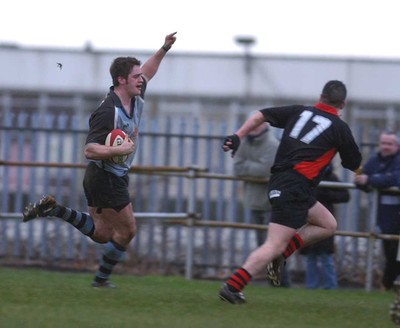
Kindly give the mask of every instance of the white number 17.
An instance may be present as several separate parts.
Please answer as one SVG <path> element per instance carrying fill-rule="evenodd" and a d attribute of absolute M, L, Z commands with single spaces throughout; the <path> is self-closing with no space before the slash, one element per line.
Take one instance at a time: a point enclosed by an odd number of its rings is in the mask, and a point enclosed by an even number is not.
<path fill-rule="evenodd" d="M 311 142 L 330 126 L 333 123 L 328 118 L 318 115 L 313 116 L 313 112 L 309 111 L 302 112 L 298 121 L 297 121 L 289 135 L 293 138 L 297 139 L 301 131 L 310 119 L 317 125 L 313 129 L 303 136 L 300 140 L 301 141 L 307 144 Z"/>

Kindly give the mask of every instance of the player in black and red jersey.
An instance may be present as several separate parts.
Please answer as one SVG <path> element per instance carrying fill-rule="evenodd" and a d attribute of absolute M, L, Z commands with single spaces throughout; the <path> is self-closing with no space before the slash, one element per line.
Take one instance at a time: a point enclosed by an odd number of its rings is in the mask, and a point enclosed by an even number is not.
<path fill-rule="evenodd" d="M 245 299 L 242 290 L 256 273 L 261 272 L 267 268 L 267 275 L 274 285 L 280 285 L 280 272 L 286 258 L 299 248 L 329 237 L 333 235 L 337 226 L 335 218 L 313 195 L 313 189 L 319 184 L 323 170 L 331 161 L 337 152 L 340 156 L 342 167 L 356 172 L 361 162 L 361 154 L 350 129 L 346 123 L 340 119 L 338 113 L 345 105 L 347 93 L 346 86 L 340 81 L 334 80 L 326 83 L 322 91 L 319 102 L 313 106 L 296 105 L 262 109 L 248 118 L 235 134 L 226 137 L 222 147 L 225 152 L 232 150 L 233 157 L 240 144 L 240 140 L 256 127 L 266 121 L 275 127 L 284 129 L 274 164 L 271 169 L 268 198 L 272 206 L 272 213 L 267 236 L 265 243 L 253 251 L 246 260 L 242 267 L 236 270 L 226 281 L 219 293 L 221 299 L 234 304 L 244 303 Z"/>

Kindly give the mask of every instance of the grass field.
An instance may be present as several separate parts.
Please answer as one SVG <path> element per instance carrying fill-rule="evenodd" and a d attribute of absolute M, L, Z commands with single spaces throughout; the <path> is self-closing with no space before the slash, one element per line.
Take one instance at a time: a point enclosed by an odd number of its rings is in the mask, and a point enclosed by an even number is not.
<path fill-rule="evenodd" d="M 389 307 L 395 297 L 395 293 L 367 292 L 360 290 L 338 290 L 334 291 L 308 290 L 301 288 L 273 288 L 259 283 L 250 285 L 244 290 L 248 303 L 241 305 L 233 305 L 220 301 L 217 294 L 222 283 L 211 281 L 187 281 L 183 277 L 155 276 L 140 277 L 125 275 L 113 275 L 113 282 L 119 286 L 115 289 L 94 289 L 90 287 L 93 274 L 54 272 L 50 272 L 38 269 L 18 269 L 0 268 L 0 328 L 7 328 L 66 328 L 97 327 L 118 328 L 122 327 L 139 328 L 143 327 L 150 328 L 166 327 L 171 328 L 223 327 L 252 328 L 262 327 L 275 328 L 294 327 L 298 328 L 323 327 L 345 328 L 349 327 L 372 328 L 395 327 L 388 314 Z"/>

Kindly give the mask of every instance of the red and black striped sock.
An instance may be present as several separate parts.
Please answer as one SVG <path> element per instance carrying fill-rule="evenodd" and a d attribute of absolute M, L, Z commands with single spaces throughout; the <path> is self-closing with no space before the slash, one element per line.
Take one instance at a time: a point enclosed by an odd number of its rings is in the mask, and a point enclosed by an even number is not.
<path fill-rule="evenodd" d="M 250 273 L 245 269 L 243 268 L 239 268 L 232 274 L 226 282 L 226 285 L 227 283 L 229 289 L 234 292 L 240 292 L 248 283 L 252 277 Z"/>
<path fill-rule="evenodd" d="M 304 242 L 298 233 L 295 233 L 295 234 L 290 241 L 286 249 L 283 254 L 283 256 L 285 259 L 287 258 L 297 250 L 301 248 L 304 244 Z"/>

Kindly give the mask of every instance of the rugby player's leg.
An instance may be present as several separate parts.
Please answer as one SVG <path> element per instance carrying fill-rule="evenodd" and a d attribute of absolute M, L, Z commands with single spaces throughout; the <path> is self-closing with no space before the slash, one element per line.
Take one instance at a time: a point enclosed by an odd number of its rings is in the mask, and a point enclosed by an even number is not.
<path fill-rule="evenodd" d="M 268 263 L 280 255 L 284 251 L 295 232 L 295 229 L 275 223 L 270 223 L 269 225 L 268 234 L 265 243 L 260 246 L 249 255 L 242 267 L 236 270 L 227 280 L 224 285 L 233 293 L 232 300 L 236 294 L 241 292 L 249 282 L 254 275 L 263 271 Z M 225 291 L 224 287 L 221 291 Z"/>
<path fill-rule="evenodd" d="M 335 233 L 337 226 L 336 220 L 330 211 L 318 201 L 314 206 L 309 209 L 307 219 L 307 223 L 298 230 L 298 233 L 303 241 L 305 247 L 316 242 L 327 238 L 331 236 Z"/>
<path fill-rule="evenodd" d="M 116 287 L 109 282 L 109 278 L 112 273 L 115 266 L 124 255 L 129 244 L 136 232 L 136 224 L 132 209 L 131 202 L 125 207 L 119 211 L 110 208 L 102 209 L 101 214 L 97 213 L 95 221 L 96 223 L 96 228 L 95 232 L 97 241 L 106 243 L 101 261 L 92 284 L 93 287 Z"/>

